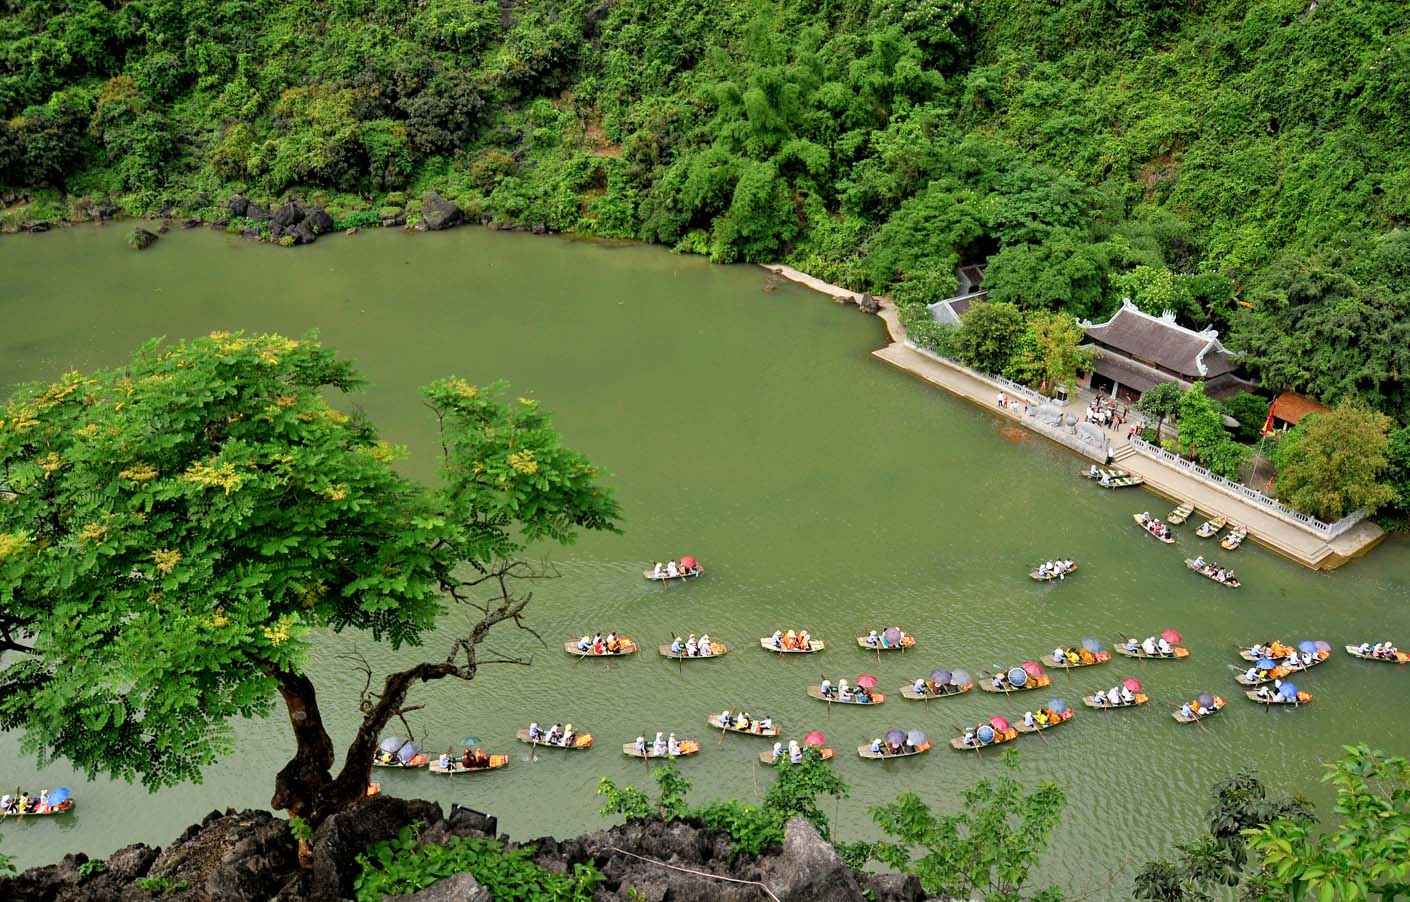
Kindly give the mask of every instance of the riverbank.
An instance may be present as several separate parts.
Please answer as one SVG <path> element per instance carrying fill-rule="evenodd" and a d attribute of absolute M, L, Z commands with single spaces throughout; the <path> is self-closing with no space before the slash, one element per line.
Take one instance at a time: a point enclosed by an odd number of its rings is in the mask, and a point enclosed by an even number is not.
<path fill-rule="evenodd" d="M 1099 463 L 1110 461 L 1143 478 L 1147 487 L 1177 504 L 1191 502 L 1199 514 L 1210 518 L 1222 516 L 1248 527 L 1248 538 L 1287 559 L 1313 570 L 1334 569 L 1368 552 L 1386 537 L 1384 530 L 1368 519 L 1340 525 L 1318 524 L 1310 518 L 1280 510 L 1201 476 L 1132 442 L 1118 429 L 1103 429 L 1106 440 L 1101 446 L 1069 436 L 1065 430 L 1047 427 L 1030 413 L 1041 399 L 1032 394 L 1022 403 L 997 404 L 998 395 L 1023 389 L 1005 385 L 912 346 L 893 301 L 880 297 L 878 315 L 886 324 L 889 344 L 872 352 L 875 358 L 996 413 Z M 764 267 L 773 273 L 841 301 L 859 302 L 863 295 L 825 282 L 787 266 L 771 264 Z"/>

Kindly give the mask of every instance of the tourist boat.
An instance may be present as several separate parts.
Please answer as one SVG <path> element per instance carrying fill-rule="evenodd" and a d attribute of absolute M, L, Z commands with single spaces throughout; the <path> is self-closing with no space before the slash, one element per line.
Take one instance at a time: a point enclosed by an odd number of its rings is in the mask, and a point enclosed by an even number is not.
<path fill-rule="evenodd" d="M 1362 654 L 1357 645 L 1346 645 L 1345 649 L 1348 654 L 1363 660 L 1387 663 L 1410 663 L 1410 655 L 1397 650 L 1394 657 L 1378 657 L 1368 653 Z"/>
<path fill-rule="evenodd" d="M 534 740 L 530 738 L 530 732 L 528 728 L 521 728 L 515 734 L 519 741 L 539 747 L 567 750 L 585 750 L 591 747 L 593 740 L 592 733 L 575 734 L 574 744 L 570 746 L 563 744 L 561 740 L 555 743 L 549 743 L 542 740 Z"/>
<path fill-rule="evenodd" d="M 862 648 L 869 651 L 901 651 L 914 646 L 915 642 L 914 636 L 903 632 L 899 642 L 888 645 L 882 645 L 880 638 L 876 644 L 869 643 L 867 636 L 857 637 L 857 644 Z"/>
<path fill-rule="evenodd" d="M 639 650 L 635 641 L 625 636 L 618 637 L 621 648 L 615 652 L 606 651 L 599 653 L 590 650 L 585 652 L 578 648 L 576 639 L 564 642 L 564 649 L 568 654 L 580 657 L 596 657 L 600 658 L 617 657 L 633 654 Z"/>
<path fill-rule="evenodd" d="M 1206 707 L 1203 714 L 1193 714 L 1189 717 L 1183 716 L 1179 710 L 1172 712 L 1172 716 L 1177 722 L 1184 723 L 1192 723 L 1205 718 L 1209 717 L 1218 712 L 1225 706 L 1226 702 L 1221 696 L 1213 696 L 1213 704 Z"/>
<path fill-rule="evenodd" d="M 1029 572 L 1031 578 L 1038 581 L 1049 581 L 1055 579 L 1062 579 L 1066 576 L 1076 572 L 1078 567 L 1075 561 L 1072 566 L 1063 571 L 1059 572 L 1042 575 L 1037 568 Z"/>
<path fill-rule="evenodd" d="M 932 746 L 931 742 L 927 741 L 921 745 L 913 747 L 908 751 L 903 746 L 901 751 L 893 752 L 873 752 L 869 744 L 858 746 L 859 757 L 870 760 L 885 760 L 915 756 L 929 751 Z"/>
<path fill-rule="evenodd" d="M 1096 709 L 1103 709 L 1130 708 L 1145 704 L 1150 700 L 1144 692 L 1136 692 L 1132 702 L 1122 702 L 1113 704 L 1104 699 L 1102 703 L 1097 703 L 1095 695 L 1083 696 L 1082 701 L 1085 706 Z"/>
<path fill-rule="evenodd" d="M 1230 530 L 1221 541 L 1221 546 L 1227 550 L 1235 550 L 1239 547 L 1246 536 L 1248 531 L 1246 525 L 1238 525 Z"/>
<path fill-rule="evenodd" d="M 1130 472 L 1118 467 L 1103 466 L 1095 465 L 1079 472 L 1086 478 L 1099 480 L 1103 476 L 1113 479 L 1125 478 L 1133 475 Z"/>
<path fill-rule="evenodd" d="M 1266 671 L 1267 675 L 1261 678 L 1251 680 L 1247 680 L 1244 673 L 1235 674 L 1235 680 L 1241 685 L 1247 687 L 1254 687 L 1280 679 L 1286 679 L 1293 673 L 1305 671 L 1323 663 L 1330 657 L 1329 652 L 1326 657 L 1316 656 L 1307 664 L 1302 664 L 1300 658 L 1297 666 L 1291 667 L 1281 663 L 1276 667 Z"/>
<path fill-rule="evenodd" d="M 776 766 L 780 764 L 792 764 L 786 750 L 775 759 L 772 749 L 760 751 L 759 758 L 762 763 L 768 766 Z M 835 754 L 833 749 L 826 747 L 813 747 L 819 753 L 822 760 L 832 760 Z"/>
<path fill-rule="evenodd" d="M 1330 646 L 1323 642 L 1319 645 L 1314 641 L 1315 653 L 1309 652 L 1315 659 L 1305 666 L 1300 663 L 1301 648 L 1287 645 L 1280 640 L 1276 640 L 1263 650 L 1268 654 L 1256 654 L 1252 647 L 1240 647 L 1239 656 L 1244 661 L 1255 662 L 1264 658 L 1270 658 L 1277 661 L 1282 661 L 1292 654 L 1299 654 L 1299 664 L 1289 670 L 1302 670 L 1322 662 L 1330 657 Z"/>
<path fill-rule="evenodd" d="M 964 694 L 973 688 L 975 683 L 971 682 L 962 687 L 950 685 L 945 686 L 943 690 L 938 692 L 931 689 L 924 693 L 916 693 L 913 683 L 899 688 L 898 693 L 904 698 L 911 700 L 920 700 L 939 699 L 953 697 Z"/>
<path fill-rule="evenodd" d="M 649 743 L 643 751 L 638 751 L 633 743 L 624 743 L 622 749 L 624 754 L 631 757 L 652 758 L 683 757 L 696 754 L 700 751 L 700 743 L 695 740 L 679 740 L 678 745 L 678 753 L 674 757 L 663 751 L 659 753 Z"/>
<path fill-rule="evenodd" d="M 490 755 L 488 764 L 484 766 L 465 768 L 458 759 L 452 760 L 450 768 L 443 768 L 438 761 L 431 761 L 428 765 L 429 772 L 435 774 L 455 775 L 482 772 L 502 768 L 509 763 L 509 755 Z"/>
<path fill-rule="evenodd" d="M 1194 559 L 1186 558 L 1185 562 L 1188 569 L 1221 585 L 1233 588 L 1238 588 L 1242 585 L 1236 577 L 1227 577 L 1222 580 L 1218 578 L 1217 573 L 1221 568 L 1210 562 L 1206 562 L 1205 567 L 1199 567 Z"/>
<path fill-rule="evenodd" d="M 833 696 L 823 695 L 819 686 L 810 686 L 807 691 L 808 696 L 815 699 L 835 704 L 873 706 L 884 703 L 886 696 L 878 692 L 870 692 L 871 702 L 861 702 L 854 700 L 842 701 Z"/>
<path fill-rule="evenodd" d="M 711 727 L 724 731 L 763 737 L 778 737 L 781 733 L 781 727 L 774 726 L 766 730 L 754 729 L 761 720 L 752 720 L 749 728 L 741 728 L 735 725 L 725 726 L 718 714 L 708 715 L 707 720 Z"/>
<path fill-rule="evenodd" d="M 979 689 L 986 692 L 1002 694 L 1046 688 L 1051 685 L 1051 679 L 1045 675 L 1041 676 L 1028 675 L 1027 681 L 1021 686 L 1013 685 L 1006 673 L 1003 680 L 1005 687 L 994 687 L 992 680 L 992 675 L 983 678 L 977 682 Z"/>
<path fill-rule="evenodd" d="M 1041 659 L 1044 664 L 1053 668 L 1072 669 L 1094 666 L 1110 662 L 1110 654 L 1105 651 L 1093 653 L 1094 660 L 1089 662 L 1085 661 L 1074 662 L 1060 661 L 1052 655 L 1044 655 Z"/>
<path fill-rule="evenodd" d="M 1163 536 L 1156 533 L 1149 528 L 1148 523 L 1159 523 L 1154 518 L 1146 522 L 1142 522 L 1140 514 L 1133 514 L 1133 519 L 1140 528 L 1148 535 L 1166 544 L 1174 544 L 1175 540 L 1173 534 L 1168 536 Z"/>
<path fill-rule="evenodd" d="M 75 800 L 70 796 L 66 796 L 60 803 L 47 805 L 43 808 L 28 812 L 22 813 L 16 810 L 4 815 L 5 818 L 12 818 L 19 819 L 51 816 L 71 813 L 76 805 Z"/>
<path fill-rule="evenodd" d="M 1196 533 L 1200 538 L 1210 538 L 1217 534 L 1228 522 L 1228 518 L 1224 516 L 1219 516 L 1206 521 L 1197 528 Z"/>
<path fill-rule="evenodd" d="M 426 766 L 430 761 L 423 753 L 418 753 L 403 763 L 399 758 L 394 758 L 390 761 L 385 761 L 379 756 L 374 759 L 373 766 L 385 768 L 417 768 Z"/>
<path fill-rule="evenodd" d="M 1051 719 L 1046 725 L 1040 725 L 1037 723 L 1030 727 L 1021 721 L 1013 727 L 1021 734 L 1028 734 L 1041 732 L 1063 724 L 1069 721 L 1072 717 L 1073 712 L 1069 709 L 1061 713 L 1056 721 Z"/>
<path fill-rule="evenodd" d="M 1297 706 L 1309 703 L 1312 699 L 1311 694 L 1299 691 L 1296 696 L 1291 698 L 1275 693 L 1270 693 L 1268 697 L 1260 697 L 1257 690 L 1250 689 L 1245 692 L 1246 697 L 1252 701 L 1267 705 L 1292 705 Z"/>
<path fill-rule="evenodd" d="M 660 575 L 655 574 L 652 570 L 643 570 L 643 578 L 652 581 L 660 581 L 681 580 L 698 577 L 703 575 L 703 567 L 697 567 L 688 571 L 684 570 L 678 571 L 677 575 L 672 576 L 663 571 Z"/>
<path fill-rule="evenodd" d="M 1184 502 L 1170 513 L 1167 518 L 1167 523 L 1174 525 L 1183 524 L 1194 511 L 1194 504 L 1191 502 Z"/>
<path fill-rule="evenodd" d="M 1122 642 L 1113 647 L 1113 652 L 1131 658 L 1151 660 L 1178 660 L 1188 657 L 1189 653 L 1188 649 L 1181 646 L 1173 646 L 1173 655 L 1164 655 L 1158 654 L 1152 655 L 1146 654 L 1144 650 L 1140 648 L 1133 650 L 1126 648 Z"/>
<path fill-rule="evenodd" d="M 658 647 L 660 655 L 667 658 L 678 660 L 692 660 L 709 659 L 725 655 L 729 650 L 721 643 L 711 640 L 711 654 L 707 655 L 696 654 L 692 656 L 683 651 L 679 653 L 672 651 L 671 644 L 663 644 Z"/>
<path fill-rule="evenodd" d="M 989 741 L 976 744 L 966 744 L 963 736 L 953 737 L 948 741 L 953 750 L 968 751 L 986 748 L 1011 741 L 1017 738 L 1019 733 L 1010 726 L 1002 731 L 991 728 L 994 737 Z"/>
<path fill-rule="evenodd" d="M 826 648 L 825 641 L 809 638 L 809 648 L 788 648 L 775 646 L 772 642 L 770 637 L 763 637 L 759 640 L 762 648 L 768 651 L 785 654 L 804 654 L 820 652 Z"/>

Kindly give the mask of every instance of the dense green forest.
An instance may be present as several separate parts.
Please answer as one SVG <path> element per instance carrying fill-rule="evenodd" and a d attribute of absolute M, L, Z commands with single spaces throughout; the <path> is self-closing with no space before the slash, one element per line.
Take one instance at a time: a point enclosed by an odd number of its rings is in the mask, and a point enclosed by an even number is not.
<path fill-rule="evenodd" d="M 1354 398 L 1410 424 L 1410 19 L 1401 0 L 518 0 L 126 0 L 0 0 L 0 183 L 11 228 L 26 218 L 82 218 L 103 198 L 132 213 L 168 211 L 225 220 L 224 200 L 236 191 L 268 201 L 296 194 L 327 207 L 338 227 L 418 219 L 421 193 L 434 187 L 473 217 L 657 242 L 724 261 L 785 260 L 831 281 L 892 294 L 912 312 L 953 290 L 955 262 L 987 260 L 992 300 L 1101 318 L 1126 295 L 1148 310 L 1174 309 L 1187 325 L 1218 327 L 1270 390 L 1295 389 L 1334 404 Z"/>

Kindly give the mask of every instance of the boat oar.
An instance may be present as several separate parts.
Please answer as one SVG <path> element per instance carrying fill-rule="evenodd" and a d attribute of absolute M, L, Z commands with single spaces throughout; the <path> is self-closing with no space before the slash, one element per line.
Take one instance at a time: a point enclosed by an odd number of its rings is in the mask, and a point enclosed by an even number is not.
<path fill-rule="evenodd" d="M 980 752 L 981 745 L 978 739 L 977 732 L 976 730 L 975 739 L 975 744 L 973 747 L 976 752 L 977 757 L 982 759 L 982 755 Z M 951 727 L 957 731 L 962 738 L 965 733 L 964 729 L 952 724 Z"/>
<path fill-rule="evenodd" d="M 683 656 L 681 652 L 676 652 L 678 664 L 678 673 L 683 676 Z M 679 641 L 679 638 L 676 634 L 672 633 L 673 644 Z"/>

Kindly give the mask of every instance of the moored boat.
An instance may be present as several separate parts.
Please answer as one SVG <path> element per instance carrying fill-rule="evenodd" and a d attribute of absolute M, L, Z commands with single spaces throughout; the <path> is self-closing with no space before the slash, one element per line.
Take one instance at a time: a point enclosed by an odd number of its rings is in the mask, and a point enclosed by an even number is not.
<path fill-rule="evenodd" d="M 818 686 L 810 686 L 807 691 L 808 696 L 815 699 L 836 704 L 872 706 L 884 703 L 887 697 L 883 693 L 871 692 L 867 694 L 870 701 L 857 701 L 855 695 L 847 701 L 843 701 L 838 698 L 835 691 L 833 695 L 824 695 Z"/>
<path fill-rule="evenodd" d="M 1201 538 L 1210 538 L 1217 534 L 1228 522 L 1228 518 L 1224 516 L 1218 516 L 1206 521 L 1196 529 L 1196 534 Z"/>
<path fill-rule="evenodd" d="M 1232 588 L 1239 588 L 1241 584 L 1232 571 L 1218 566 L 1210 562 L 1206 562 L 1201 566 L 1198 559 L 1192 559 L 1186 558 L 1185 562 L 1188 569 L 1217 583 Z"/>
<path fill-rule="evenodd" d="M 590 649 L 585 651 L 578 647 L 578 642 L 571 640 L 564 642 L 564 649 L 567 654 L 581 657 L 605 658 L 626 656 L 638 652 L 638 647 L 634 640 L 622 635 L 619 639 L 620 646 L 617 651 L 605 651 L 597 652 Z"/>
<path fill-rule="evenodd" d="M 1373 652 L 1362 652 L 1359 646 L 1347 644 L 1345 648 L 1346 652 L 1354 657 L 1364 660 L 1386 663 L 1410 663 L 1410 655 L 1400 651 L 1393 646 L 1388 654 L 1383 652 L 1379 656 Z"/>
<path fill-rule="evenodd" d="M 572 745 L 567 745 L 560 740 L 552 743 L 546 742 L 541 738 L 537 740 L 531 739 L 529 728 L 521 728 L 516 733 L 516 737 L 519 741 L 542 748 L 552 748 L 570 751 L 575 750 L 585 750 L 591 747 L 593 740 L 592 733 L 584 733 L 576 734 Z"/>
<path fill-rule="evenodd" d="M 1089 479 L 1099 479 L 1104 476 L 1111 478 L 1120 478 L 1132 475 L 1127 471 L 1118 467 L 1094 465 L 1084 470 L 1080 471 L 1081 475 Z"/>
<path fill-rule="evenodd" d="M 1141 514 L 1133 514 L 1133 519 L 1140 528 L 1150 536 L 1166 544 L 1174 544 L 1175 540 L 1173 536 L 1166 527 L 1163 527 L 1158 520 L 1151 518 L 1143 520 Z M 1152 529 L 1152 525 L 1159 527 L 1165 530 L 1164 534 Z"/>
<path fill-rule="evenodd" d="M 700 743 L 695 740 L 679 740 L 677 755 L 670 755 L 667 749 L 658 750 L 649 743 L 644 750 L 638 750 L 634 743 L 624 743 L 622 747 L 623 754 L 633 757 L 649 758 L 683 757 L 697 754 L 700 750 Z"/>
<path fill-rule="evenodd" d="M 439 760 L 431 761 L 428 765 L 429 771 L 434 774 L 454 775 L 483 772 L 498 769 L 508 765 L 509 761 L 509 755 L 489 755 L 487 764 L 480 766 L 465 767 L 459 760 L 452 760 L 449 767 L 443 767 Z"/>
<path fill-rule="evenodd" d="M 725 725 L 718 713 L 707 716 L 707 721 L 711 727 L 728 732 L 764 737 L 778 737 L 781 733 L 781 728 L 775 724 L 766 729 L 760 729 L 759 725 L 768 718 L 752 719 L 748 727 L 741 727 L 736 724 Z"/>
<path fill-rule="evenodd" d="M 1194 511 L 1194 504 L 1191 502 L 1184 502 L 1171 512 L 1167 518 L 1167 522 L 1171 524 L 1178 525 L 1184 523 Z"/>
<path fill-rule="evenodd" d="M 1236 550 L 1241 544 L 1247 535 L 1248 531 L 1246 525 L 1237 525 L 1230 530 L 1221 541 L 1221 546 L 1227 550 Z"/>

